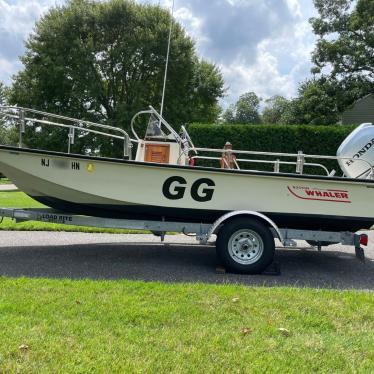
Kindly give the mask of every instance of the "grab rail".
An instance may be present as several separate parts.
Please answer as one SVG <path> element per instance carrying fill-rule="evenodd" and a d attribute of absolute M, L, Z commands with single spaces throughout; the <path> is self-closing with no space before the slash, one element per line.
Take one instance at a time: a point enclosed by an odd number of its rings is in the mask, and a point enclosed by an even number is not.
<path fill-rule="evenodd" d="M 304 175 L 304 166 L 320 167 L 329 175 L 331 174 L 325 166 L 321 164 L 312 163 L 308 163 L 304 160 L 309 159 L 329 160 L 338 161 L 347 161 L 353 159 L 348 157 L 325 156 L 321 155 L 308 155 L 298 151 L 298 154 L 254 151 L 253 151 L 231 150 L 229 153 L 241 155 L 251 155 L 273 157 L 279 157 L 296 158 L 296 162 L 291 162 L 276 160 L 259 160 L 237 159 L 238 162 L 261 163 L 275 164 L 275 168 L 274 172 L 279 172 L 279 166 L 283 164 L 286 165 L 295 165 L 297 174 Z M 374 180 L 374 165 L 371 165 L 367 160 L 360 159 L 359 161 L 368 165 L 368 170 L 362 174 L 368 174 L 368 178 Z M 196 148 L 196 151 L 203 152 L 224 154 L 228 151 L 224 149 L 202 148 Z M 205 159 L 209 160 L 216 159 L 222 159 L 217 157 L 199 156 L 195 156 L 194 159 Z"/>
<path fill-rule="evenodd" d="M 70 147 L 74 144 L 75 136 L 75 130 L 83 132 L 91 133 L 115 139 L 119 139 L 123 141 L 123 158 L 131 158 L 132 141 L 136 141 L 130 138 L 126 131 L 120 128 L 87 121 L 45 112 L 28 108 L 8 106 L 0 106 L 0 115 L 18 121 L 19 125 L 19 147 L 22 148 L 23 142 L 23 135 L 25 132 L 27 122 L 43 125 L 47 125 L 69 129 L 68 136 L 68 153 L 70 153 Z M 44 118 L 56 119 L 71 122 L 74 124 L 65 124 L 58 122 L 53 122 Z M 97 130 L 101 129 L 120 133 L 122 135 L 117 135 Z M 25 116 L 31 114 L 43 116 L 43 119 Z M 89 127 L 96 127 L 97 129 L 95 130 Z"/>
<path fill-rule="evenodd" d="M 292 165 L 296 166 L 298 162 L 291 162 L 276 160 L 275 161 L 267 160 L 244 159 L 236 159 L 237 165 L 239 170 L 240 170 L 239 165 L 239 163 L 269 164 L 274 165 L 274 173 L 278 173 L 280 172 L 279 167 L 281 165 Z M 305 163 L 304 166 L 315 167 L 321 168 L 325 171 L 327 176 L 330 175 L 330 171 L 323 165 L 322 164 L 310 163 Z M 207 160 L 215 160 L 219 161 L 223 158 L 218 157 L 202 156 L 194 156 L 193 159 L 198 160 L 196 159 Z M 227 166 L 228 166 L 226 160 L 224 160 Z M 249 171 L 248 169 L 244 169 L 244 170 Z"/>

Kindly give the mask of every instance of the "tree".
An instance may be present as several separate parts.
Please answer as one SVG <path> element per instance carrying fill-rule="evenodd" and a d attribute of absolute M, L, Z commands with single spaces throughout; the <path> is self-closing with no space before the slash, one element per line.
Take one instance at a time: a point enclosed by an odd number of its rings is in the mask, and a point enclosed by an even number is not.
<path fill-rule="evenodd" d="M 266 100 L 265 99 L 266 106 L 262 113 L 262 122 L 266 124 L 284 124 L 284 115 L 289 109 L 291 102 L 282 96 L 276 95 Z"/>
<path fill-rule="evenodd" d="M 111 0 L 107 2 L 99 2 L 88 0 L 70 0 L 63 6 L 52 8 L 36 25 L 35 30 L 26 43 L 26 52 L 22 59 L 25 69 L 15 76 L 10 98 L 11 103 L 88 120 L 97 121 L 128 130 L 131 119 L 135 113 L 151 105 L 156 108 L 160 107 L 170 20 L 170 14 L 159 6 L 141 5 L 129 0 Z M 217 67 L 197 57 L 193 42 L 178 23 L 174 21 L 171 45 L 170 61 L 165 103 L 164 115 L 170 123 L 177 125 L 194 121 L 212 121 L 216 119 L 218 100 L 223 94 L 223 78 Z M 55 130 L 53 138 L 48 137 L 48 143 L 60 149 L 66 146 L 66 135 Z M 82 139 L 78 139 L 75 149 L 92 148 L 93 137 L 85 138 L 90 140 L 88 146 Z M 39 136 L 39 145 L 46 146 L 43 142 L 43 136 Z M 102 149 L 106 147 L 104 143 L 100 143 Z"/>
<path fill-rule="evenodd" d="M 0 82 L 0 105 L 5 105 L 5 87 L 3 82 Z"/>
<path fill-rule="evenodd" d="M 5 133 L 4 122 L 1 116 L 0 117 L 0 144 L 5 144 Z M 4 86 L 2 82 L 0 82 L 0 105 L 5 105 L 5 90 Z"/>
<path fill-rule="evenodd" d="M 340 117 L 336 99 L 337 95 L 337 85 L 332 81 L 325 78 L 317 80 L 312 79 L 305 82 L 299 87 L 299 97 L 297 100 L 297 109 L 296 111 L 299 123 L 303 124 L 322 125 L 327 125 L 336 124 L 339 120 Z"/>
<path fill-rule="evenodd" d="M 299 97 L 296 103 L 297 120 L 301 120 L 311 123 L 327 124 L 339 121 L 342 112 L 356 100 L 374 91 L 374 6 L 374 2 L 370 0 L 314 0 L 314 4 L 320 16 L 310 20 L 314 31 L 318 38 L 315 50 L 312 55 L 312 60 L 315 66 L 312 70 L 315 78 L 301 85 L 299 92 Z"/>
<path fill-rule="evenodd" d="M 233 104 L 232 103 L 224 113 L 223 112 L 222 118 L 222 122 L 228 124 L 234 124 L 235 122 L 235 113 L 234 115 L 235 109 L 235 105 Z"/>
<path fill-rule="evenodd" d="M 260 103 L 262 99 L 257 96 L 254 92 L 249 92 L 240 96 L 238 100 L 235 104 L 230 106 L 223 115 L 223 119 L 225 123 L 244 124 L 258 124 L 262 122 L 260 117 L 259 110 Z"/>
<path fill-rule="evenodd" d="M 371 92 L 372 86 L 370 82 L 356 78 L 339 80 L 331 77 L 321 76 L 323 77 L 307 80 L 301 84 L 298 91 L 298 97 L 290 101 L 283 114 L 280 123 L 287 124 L 305 124 L 326 125 L 335 124 L 340 121 L 342 112 L 353 102 Z"/>
<path fill-rule="evenodd" d="M 16 133 L 15 128 L 11 128 L 1 116 L 0 117 L 0 144 L 9 144 L 7 145 L 14 143 L 16 140 Z M 3 106 L 7 105 L 7 88 L 1 81 L 0 83 L 0 105 Z"/>
<path fill-rule="evenodd" d="M 336 124 L 340 118 L 340 111 L 337 104 L 341 89 L 338 82 L 322 76 L 320 79 L 313 79 L 307 80 L 301 84 L 298 90 L 298 96 L 292 100 L 285 106 L 281 117 L 278 123 L 287 124 L 293 124 L 298 125 L 302 124 L 321 125 L 329 125 Z"/>
<path fill-rule="evenodd" d="M 374 77 L 374 2 L 371 0 L 357 0 L 356 6 L 354 0 L 314 0 L 314 4 L 319 13 L 319 17 L 310 19 L 315 34 L 319 37 L 313 56 L 313 61 L 315 64 L 318 72 L 325 67 L 331 67 L 331 77 L 353 78 L 354 77 L 364 77 L 372 81 Z"/>

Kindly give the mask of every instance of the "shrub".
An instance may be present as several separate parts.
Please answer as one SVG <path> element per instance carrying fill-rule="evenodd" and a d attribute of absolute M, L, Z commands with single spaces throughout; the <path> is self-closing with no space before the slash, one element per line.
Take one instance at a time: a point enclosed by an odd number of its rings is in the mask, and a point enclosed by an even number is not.
<path fill-rule="evenodd" d="M 315 155 L 326 155 L 335 156 L 340 145 L 347 136 L 354 130 L 355 126 L 322 126 L 302 125 L 298 126 L 264 125 L 221 125 L 191 124 L 188 130 L 197 147 L 217 148 L 222 149 L 226 141 L 231 141 L 235 150 L 246 150 L 266 152 L 276 152 L 297 154 L 300 150 L 306 154 Z M 322 162 L 308 159 L 309 162 L 323 163 L 329 169 L 339 169 L 335 161 L 326 161 Z M 295 167 L 282 167 L 280 171 L 294 171 Z M 316 174 L 316 170 L 308 168 L 308 172 Z M 210 166 L 215 162 L 206 163 L 203 165 Z M 268 166 L 263 170 L 271 170 L 272 166 Z M 288 161 L 295 161 L 295 159 L 288 159 Z M 203 164 L 199 160 L 197 164 Z"/>

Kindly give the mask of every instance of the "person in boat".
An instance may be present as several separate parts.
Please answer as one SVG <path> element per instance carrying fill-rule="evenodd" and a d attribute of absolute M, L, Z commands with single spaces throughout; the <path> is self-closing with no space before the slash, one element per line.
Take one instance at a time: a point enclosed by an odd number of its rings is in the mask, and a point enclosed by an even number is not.
<path fill-rule="evenodd" d="M 230 142 L 226 142 L 225 146 L 224 147 L 224 152 L 222 153 L 222 157 L 220 161 L 221 168 L 224 169 L 237 169 L 238 167 L 235 154 L 232 151 L 232 145 Z"/>

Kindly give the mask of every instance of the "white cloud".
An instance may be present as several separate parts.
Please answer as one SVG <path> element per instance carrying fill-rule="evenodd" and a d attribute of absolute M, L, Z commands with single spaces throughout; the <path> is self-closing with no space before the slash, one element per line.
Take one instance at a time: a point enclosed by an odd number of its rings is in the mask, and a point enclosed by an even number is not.
<path fill-rule="evenodd" d="M 252 91 L 263 98 L 267 98 L 273 95 L 279 94 L 290 98 L 294 93 L 296 89 L 296 84 L 290 74 L 280 74 L 277 58 L 268 51 L 268 42 L 263 42 L 258 45 L 257 57 L 255 62 L 249 66 L 242 60 L 235 60 L 231 65 L 221 67 L 224 74 L 227 79 L 231 84 L 229 88 L 227 104 L 236 100 L 241 93 Z"/>
<path fill-rule="evenodd" d="M 18 0 L 12 1 L 0 0 L 0 81 L 10 84 L 11 76 L 15 74 L 22 66 L 18 58 L 24 53 L 24 43 L 28 36 L 32 31 L 36 21 L 50 6 L 55 4 L 57 1 L 49 0 Z"/>
<path fill-rule="evenodd" d="M 286 3 L 290 11 L 293 15 L 293 16 L 297 17 L 302 18 L 302 15 L 301 6 L 298 0 L 286 0 Z"/>
<path fill-rule="evenodd" d="M 10 77 L 13 74 L 19 69 L 21 68 L 21 62 L 20 64 L 17 60 L 15 61 L 10 61 L 6 59 L 0 57 L 0 70 L 3 75 L 6 76 Z"/>
<path fill-rule="evenodd" d="M 35 21 L 43 11 L 43 6 L 37 1 L 18 1 L 12 4 L 4 0 L 0 0 L 0 29 L 3 33 L 3 31 L 14 34 L 21 35 L 26 38 L 33 26 Z"/>
<path fill-rule="evenodd" d="M 186 29 L 189 35 L 195 40 L 199 55 L 221 67 L 226 83 L 229 88 L 228 96 L 223 101 L 224 107 L 236 100 L 240 94 L 249 91 L 254 91 L 265 98 L 278 93 L 288 97 L 296 95 L 298 83 L 310 76 L 310 56 L 315 40 L 308 19 L 315 14 L 312 0 L 217 0 L 212 1 L 192 0 L 175 0 L 175 17 Z M 51 6 L 64 3 L 64 0 L 0 0 L 0 80 L 10 84 L 12 74 L 16 73 L 21 67 L 18 57 L 24 53 L 24 41 L 32 30 L 36 20 Z M 137 0 L 138 2 L 156 4 L 171 8 L 172 0 Z"/>
<path fill-rule="evenodd" d="M 203 30 L 204 20 L 201 18 L 194 16 L 190 9 L 186 8 L 187 7 L 183 7 L 177 9 L 174 14 L 175 18 L 184 25 L 188 33 L 195 41 L 198 47 L 202 47 L 204 43 L 209 43 L 210 41 L 209 37 L 204 34 Z"/>

